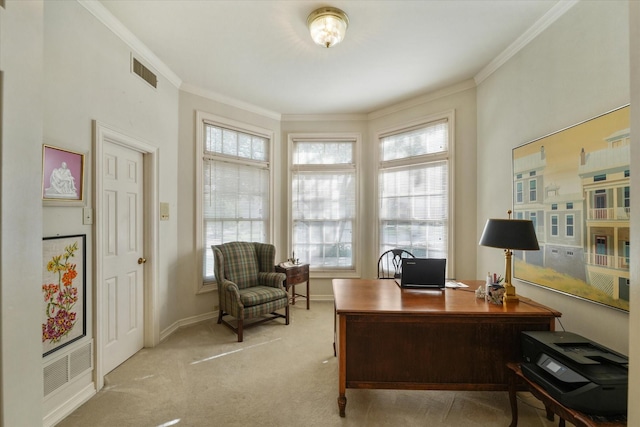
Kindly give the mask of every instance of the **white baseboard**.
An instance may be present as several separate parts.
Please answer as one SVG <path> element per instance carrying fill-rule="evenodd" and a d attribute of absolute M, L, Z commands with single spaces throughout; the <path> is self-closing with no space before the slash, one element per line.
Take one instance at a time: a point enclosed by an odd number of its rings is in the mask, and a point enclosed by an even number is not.
<path fill-rule="evenodd" d="M 52 411 L 43 418 L 43 427 L 50 427 L 54 426 L 96 394 L 95 383 L 89 384 Z"/>
<path fill-rule="evenodd" d="M 179 320 L 175 322 L 167 328 L 161 331 L 160 337 L 160 341 L 164 340 L 177 330 L 182 327 L 198 323 L 204 321 L 212 319 L 216 317 L 218 313 L 217 310 L 214 312 L 210 312 L 195 316 Z"/>

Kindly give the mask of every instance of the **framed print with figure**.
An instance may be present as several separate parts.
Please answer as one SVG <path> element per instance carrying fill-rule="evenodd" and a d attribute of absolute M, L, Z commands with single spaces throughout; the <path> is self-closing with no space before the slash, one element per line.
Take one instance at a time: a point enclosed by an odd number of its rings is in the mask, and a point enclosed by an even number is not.
<path fill-rule="evenodd" d="M 43 145 L 42 188 L 42 195 L 43 203 L 53 205 L 82 205 L 84 198 L 84 156 L 83 154 L 47 145 Z"/>

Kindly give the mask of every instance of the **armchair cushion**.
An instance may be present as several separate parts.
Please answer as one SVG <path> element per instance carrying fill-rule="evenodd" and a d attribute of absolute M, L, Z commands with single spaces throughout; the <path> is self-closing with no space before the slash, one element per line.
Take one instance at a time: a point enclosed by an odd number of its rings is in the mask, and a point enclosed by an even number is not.
<path fill-rule="evenodd" d="M 248 288 L 240 289 L 239 292 L 242 305 L 246 308 L 279 300 L 288 297 L 282 288 L 277 288 L 266 286 L 255 286 Z M 265 308 L 267 313 L 281 307 L 277 307 L 272 310 Z"/>

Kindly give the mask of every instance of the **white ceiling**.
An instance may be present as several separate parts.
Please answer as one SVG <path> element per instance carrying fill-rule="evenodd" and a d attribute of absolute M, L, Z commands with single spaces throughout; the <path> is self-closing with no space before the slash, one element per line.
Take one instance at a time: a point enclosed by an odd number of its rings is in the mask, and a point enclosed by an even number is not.
<path fill-rule="evenodd" d="M 375 1 L 331 0 L 325 3 L 311 0 L 256 1 L 180 0 L 133 1 L 129 0 L 100 0 L 101 4 L 157 57 L 151 68 L 167 68 L 176 75 L 183 88 L 280 114 L 365 114 L 475 77 L 484 72 L 518 40 L 522 40 L 562 5 L 556 0 L 445 0 L 415 0 Z M 329 50 L 313 44 L 306 27 L 306 18 L 315 8 L 329 5 L 346 11 L 350 21 L 345 40 Z"/>

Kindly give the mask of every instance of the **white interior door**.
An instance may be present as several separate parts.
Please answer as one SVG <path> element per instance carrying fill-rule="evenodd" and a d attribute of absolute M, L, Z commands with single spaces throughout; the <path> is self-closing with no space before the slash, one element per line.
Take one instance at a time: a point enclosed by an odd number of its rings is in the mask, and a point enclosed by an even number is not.
<path fill-rule="evenodd" d="M 102 163 L 102 171 L 101 212 L 101 223 L 97 225 L 102 227 L 101 252 L 102 258 L 101 299 L 101 319 L 98 319 L 98 325 L 102 330 L 102 371 L 103 375 L 111 371 L 142 348 L 144 344 L 144 270 L 143 235 L 144 227 L 143 202 L 144 198 L 143 171 L 143 156 L 141 152 L 105 140 L 103 148 Z"/>

